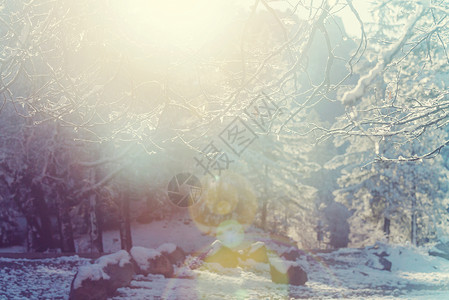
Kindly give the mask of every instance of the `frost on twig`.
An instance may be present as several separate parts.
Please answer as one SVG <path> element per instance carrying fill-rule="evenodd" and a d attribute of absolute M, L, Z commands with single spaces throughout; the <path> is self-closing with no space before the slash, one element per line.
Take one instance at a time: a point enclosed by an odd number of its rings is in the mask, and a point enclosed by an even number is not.
<path fill-rule="evenodd" d="M 360 77 L 357 84 L 353 89 L 345 92 L 341 100 L 345 106 L 351 106 L 355 104 L 365 93 L 366 89 L 391 61 L 394 56 L 401 48 L 410 35 L 415 25 L 422 15 L 424 11 L 424 7 L 420 6 L 417 11 L 415 15 L 411 16 L 406 24 L 404 32 L 401 38 L 395 43 L 390 46 L 387 50 L 380 53 L 377 64 L 366 74 Z"/>

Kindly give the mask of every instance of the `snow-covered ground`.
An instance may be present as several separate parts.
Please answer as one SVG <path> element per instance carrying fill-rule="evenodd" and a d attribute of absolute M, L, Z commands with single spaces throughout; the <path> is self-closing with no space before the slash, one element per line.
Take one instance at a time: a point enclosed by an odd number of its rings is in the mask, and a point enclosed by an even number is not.
<path fill-rule="evenodd" d="M 187 266 L 177 270 L 178 278 L 167 279 L 159 275 L 136 276 L 129 287 L 120 288 L 112 299 L 279 299 L 300 298 L 323 299 L 337 298 L 350 299 L 449 299 L 449 260 L 428 255 L 428 249 L 409 247 L 378 244 L 376 248 L 354 249 L 344 249 L 328 253 L 305 253 L 296 261 L 308 274 L 308 281 L 305 286 L 300 287 L 271 283 L 268 264 L 244 264 L 242 268 L 226 269 L 211 263 L 207 264 L 196 260 L 198 268 L 191 270 Z M 18 259 L 4 258 L 0 257 L 0 300 L 31 299 L 67 299 L 71 282 L 79 266 L 88 264 L 90 260 L 76 256 L 47 259 Z M 144 225 L 134 224 L 133 229 L 134 245 L 156 249 L 164 243 L 172 243 L 180 246 L 190 252 L 207 248 L 215 238 L 205 234 L 192 223 L 178 220 L 170 222 L 162 221 Z M 245 241 L 263 240 L 274 257 L 289 247 L 274 238 L 271 240 L 261 232 L 253 231 L 244 235 Z M 104 241 L 106 251 L 119 251 L 118 232 L 105 232 Z M 386 258 L 392 262 L 391 272 L 382 270 L 378 255 L 383 252 L 387 254 Z"/>
<path fill-rule="evenodd" d="M 136 223 L 132 224 L 132 238 L 134 246 L 140 246 L 150 248 L 158 248 L 161 244 L 168 243 L 173 243 L 180 246 L 186 251 L 190 252 L 199 250 L 209 245 L 216 239 L 200 231 L 192 220 L 181 215 L 172 220 L 167 220 L 155 221 L 149 224 L 142 224 Z M 120 250 L 120 239 L 118 230 L 111 230 L 103 232 L 103 242 L 105 252 L 115 252 Z M 87 253 L 91 251 L 88 245 L 89 237 L 85 235 L 76 241 L 78 252 L 83 252 Z"/>
<path fill-rule="evenodd" d="M 68 299 L 68 295 L 70 290 L 70 285 L 79 266 L 89 263 L 90 259 L 81 258 L 77 256 L 65 257 L 47 259 L 22 259 L 0 258 L 0 300 L 51 299 Z"/>
<path fill-rule="evenodd" d="M 250 271 L 241 268 L 233 269 L 225 269 L 213 264 L 205 264 L 198 269 L 193 271 L 195 275 L 195 279 L 166 279 L 161 276 L 153 275 L 138 277 L 131 283 L 131 287 L 119 289 L 118 294 L 114 299 L 160 299 L 286 299 L 293 298 L 308 299 L 328 299 L 332 298 L 347 299 L 391 299 L 395 298 L 412 299 L 449 299 L 449 261 L 439 258 L 429 256 L 421 250 L 414 248 L 394 246 L 383 249 L 390 253 L 389 258 L 393 261 L 392 272 L 375 270 L 378 257 L 373 253 L 380 250 L 360 249 L 346 249 L 329 253 L 314 254 L 310 253 L 298 261 L 308 273 L 309 280 L 305 286 L 298 287 L 271 283 L 268 265 L 259 264 Z"/>
<path fill-rule="evenodd" d="M 22 246 L 10 246 L 12 247 L 8 247 L 0 248 L 0 253 L 22 253 L 26 252 L 26 247 Z"/>
<path fill-rule="evenodd" d="M 419 249 L 408 247 L 386 247 L 393 265 L 391 272 L 373 269 L 377 266 L 370 262 L 378 259 L 370 249 L 345 249 L 330 253 L 308 254 L 298 261 L 308 273 L 309 280 L 305 286 L 298 287 L 271 283 L 268 266 L 263 264 L 249 266 L 251 270 L 244 268 L 226 269 L 214 264 L 204 264 L 194 271 L 178 270 L 194 277 L 167 279 L 160 275 L 136 276 L 130 287 L 120 288 L 112 299 L 282 299 L 295 298 L 328 299 L 332 298 L 355 299 L 391 299 L 395 298 L 412 299 L 447 299 L 449 295 L 449 261 L 442 258 L 432 257 Z M 0 258 L 0 299 L 67 299 L 72 279 L 78 267 L 88 263 L 88 260 L 74 256 L 38 260 Z"/>

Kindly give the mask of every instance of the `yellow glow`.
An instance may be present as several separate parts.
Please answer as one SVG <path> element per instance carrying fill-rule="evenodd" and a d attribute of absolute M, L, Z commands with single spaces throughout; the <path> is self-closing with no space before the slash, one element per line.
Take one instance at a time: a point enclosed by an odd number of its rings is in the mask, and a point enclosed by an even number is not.
<path fill-rule="evenodd" d="M 224 245 L 230 248 L 234 248 L 240 245 L 244 238 L 244 229 L 242 225 L 238 222 L 234 220 L 228 220 L 221 223 L 218 227 L 216 232 L 217 236 L 217 239 L 221 241 Z"/>
<path fill-rule="evenodd" d="M 218 215 L 225 215 L 233 212 L 237 205 L 239 200 L 238 197 L 238 190 L 233 186 L 223 181 L 219 181 L 219 182 L 210 186 L 205 192 L 205 200 L 208 207 L 211 212 Z"/>
<path fill-rule="evenodd" d="M 192 47 L 196 48 L 201 46 L 212 34 L 217 34 L 232 14 L 228 6 L 229 2 L 225 0 L 131 0 L 110 0 L 110 7 L 114 16 L 114 20 L 117 20 L 117 28 L 129 38 L 137 41 L 140 43 L 159 43 L 163 45 Z"/>
<path fill-rule="evenodd" d="M 257 200 L 250 183 L 243 177 L 230 171 L 224 171 L 218 179 L 214 180 L 207 176 L 201 179 L 203 190 L 199 204 L 189 207 L 190 214 L 199 229 L 212 235 L 217 235 L 217 228 L 221 224 L 231 224 L 234 222 L 240 226 L 244 227 L 251 224 L 255 217 L 257 210 Z M 221 223 L 228 221 L 232 223 Z"/>

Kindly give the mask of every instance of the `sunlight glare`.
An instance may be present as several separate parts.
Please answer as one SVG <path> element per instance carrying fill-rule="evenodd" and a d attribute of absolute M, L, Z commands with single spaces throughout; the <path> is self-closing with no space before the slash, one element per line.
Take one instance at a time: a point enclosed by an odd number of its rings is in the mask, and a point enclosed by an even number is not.
<path fill-rule="evenodd" d="M 223 0 L 166 0 L 162 1 L 148 0 L 132 0 L 128 1 L 118 0 L 111 0 L 111 8 L 117 22 L 118 29 L 129 39 L 135 40 L 139 43 L 158 43 L 170 46 L 196 48 L 200 47 L 211 35 L 219 32 L 231 15 L 231 11 L 227 2 Z"/>

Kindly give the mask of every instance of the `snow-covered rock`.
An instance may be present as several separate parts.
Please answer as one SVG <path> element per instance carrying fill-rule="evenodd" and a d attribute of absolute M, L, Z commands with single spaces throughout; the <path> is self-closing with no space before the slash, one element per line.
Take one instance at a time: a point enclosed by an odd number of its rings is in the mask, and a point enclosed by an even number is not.
<path fill-rule="evenodd" d="M 368 260 L 366 263 L 366 265 L 375 269 L 390 271 L 391 271 L 392 266 L 392 262 L 387 258 L 390 254 L 390 250 L 389 249 L 386 245 L 380 243 L 376 243 L 373 247 L 369 247 L 364 251 L 367 251 L 368 255 Z"/>
<path fill-rule="evenodd" d="M 161 245 L 157 250 L 168 258 L 173 265 L 180 266 L 183 264 L 186 258 L 186 255 L 182 248 L 179 247 L 174 244 L 170 243 L 166 243 L 166 244 Z"/>
<path fill-rule="evenodd" d="M 154 249 L 150 249 L 142 247 L 136 246 L 134 246 L 130 251 L 130 253 L 132 257 L 136 263 L 138 268 L 141 270 L 145 270 L 149 269 L 150 265 L 150 260 L 154 259 L 161 254 L 160 253 L 160 252 Z"/>
<path fill-rule="evenodd" d="M 242 260 L 246 260 L 250 259 L 257 263 L 268 263 L 268 252 L 265 243 L 259 241 L 252 244 L 245 252 L 244 250 L 241 256 Z"/>
<path fill-rule="evenodd" d="M 384 257 L 379 257 L 379 262 L 383 267 L 383 269 L 381 270 L 391 271 L 392 266 L 392 262 L 387 259 Z"/>
<path fill-rule="evenodd" d="M 131 263 L 131 257 L 128 252 L 124 250 L 117 251 L 119 252 L 99 257 L 95 262 L 95 264 L 97 264 L 103 267 L 107 267 L 109 265 L 118 265 L 121 267 Z"/>
<path fill-rule="evenodd" d="M 449 242 L 440 242 L 433 247 L 433 248 L 428 251 L 429 255 L 441 257 L 449 260 Z"/>
<path fill-rule="evenodd" d="M 302 257 L 300 256 L 304 256 L 306 255 L 305 252 L 293 247 L 291 247 L 281 255 L 281 257 L 287 260 L 292 261 L 296 261 Z"/>
<path fill-rule="evenodd" d="M 76 274 L 74 279 L 72 282 L 69 299 L 72 300 L 82 300 L 107 299 L 108 294 L 107 281 L 111 278 L 106 273 L 101 266 L 95 264 L 93 265 L 81 266 Z"/>
<path fill-rule="evenodd" d="M 269 263 L 270 261 L 270 270 L 272 270 L 278 273 L 282 274 L 286 274 L 291 264 L 291 262 L 288 262 L 280 258 L 276 258 L 270 258 Z"/>
<path fill-rule="evenodd" d="M 389 254 L 388 259 L 392 262 L 392 266 L 391 270 L 395 272 L 433 272 L 440 268 L 446 268 L 447 266 L 446 260 L 428 255 L 427 249 L 423 248 L 419 248 L 409 245 L 390 245 L 387 253 Z"/>
<path fill-rule="evenodd" d="M 270 272 L 271 278 L 274 283 L 283 284 L 298 285 L 303 285 L 307 282 L 308 278 L 306 272 L 298 265 L 292 262 L 284 260 L 280 258 L 270 258 Z"/>
<path fill-rule="evenodd" d="M 154 249 L 150 249 L 142 247 L 133 247 L 130 252 L 132 257 L 136 264 L 136 272 L 143 275 L 154 274 L 158 274 L 162 275 L 167 278 L 173 277 L 174 271 L 173 265 L 167 256 L 158 251 Z"/>
<path fill-rule="evenodd" d="M 177 247 L 175 244 L 171 243 L 165 243 L 161 245 L 156 249 L 160 252 L 162 252 L 171 253 L 175 251 Z"/>
<path fill-rule="evenodd" d="M 210 263 L 217 263 L 226 268 L 236 268 L 238 265 L 238 260 L 239 256 L 238 252 L 235 252 L 231 249 L 222 244 L 218 239 L 212 245 L 205 258 L 205 262 Z"/>
<path fill-rule="evenodd" d="M 104 271 L 103 266 L 102 266 L 98 264 L 91 264 L 93 265 L 88 265 L 80 267 L 77 274 L 74 279 L 73 284 L 73 289 L 78 289 L 83 286 L 84 281 L 89 281 L 87 280 L 93 281 L 106 280 L 110 279 L 109 275 Z"/>
<path fill-rule="evenodd" d="M 113 294 L 118 288 L 129 285 L 134 274 L 134 268 L 129 254 L 124 249 L 115 253 L 98 258 L 93 264 L 81 266 L 75 276 L 72 282 L 69 299 L 74 300 L 87 300 L 94 299 L 98 300 L 105 299 Z"/>

